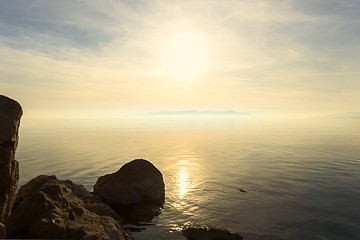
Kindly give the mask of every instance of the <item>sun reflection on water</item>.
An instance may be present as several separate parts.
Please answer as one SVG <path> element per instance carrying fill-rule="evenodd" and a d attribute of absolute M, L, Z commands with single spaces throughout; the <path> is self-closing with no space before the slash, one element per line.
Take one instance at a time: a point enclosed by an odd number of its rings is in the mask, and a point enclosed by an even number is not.
<path fill-rule="evenodd" d="M 178 191 L 179 195 L 179 199 L 185 198 L 184 197 L 188 190 L 189 186 L 189 179 L 188 174 L 185 167 L 181 167 L 178 173 L 177 177 Z"/>

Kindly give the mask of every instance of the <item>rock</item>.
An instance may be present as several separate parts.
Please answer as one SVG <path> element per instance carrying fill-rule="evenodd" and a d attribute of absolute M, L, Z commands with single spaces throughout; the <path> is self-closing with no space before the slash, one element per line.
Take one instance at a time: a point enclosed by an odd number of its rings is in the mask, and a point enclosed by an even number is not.
<path fill-rule="evenodd" d="M 46 175 L 41 175 L 31 180 L 25 185 L 21 186 L 17 194 L 15 203 L 14 208 L 24 199 L 31 195 L 47 182 L 52 181 L 59 181 L 63 183 L 66 187 L 72 190 L 72 194 L 80 199 L 84 202 L 84 208 L 101 216 L 109 216 L 122 223 L 123 219 L 109 206 L 104 203 L 101 198 L 97 196 L 92 194 L 81 185 L 75 183 L 69 180 L 59 180 L 53 175 L 50 176 Z"/>
<path fill-rule="evenodd" d="M 71 189 L 73 194 L 84 202 L 84 207 L 88 210 L 97 214 L 97 215 L 104 216 L 109 216 L 113 218 L 121 223 L 123 223 L 123 219 L 109 206 L 102 201 L 100 197 L 95 194 L 92 194 L 81 185 L 74 183 L 73 182 L 69 180 L 62 181 L 67 187 Z"/>
<path fill-rule="evenodd" d="M 106 176 L 99 177 L 94 187 L 94 192 L 109 203 L 128 205 L 133 204 L 146 203 L 161 206 L 163 205 L 165 197 L 165 186 L 161 172 L 151 163 L 149 161 L 142 159 L 136 159 L 124 165 L 115 173 L 104 175 Z"/>
<path fill-rule="evenodd" d="M 77 197 L 68 186 L 72 184 L 70 181 L 60 181 L 54 176 L 39 176 L 20 188 L 16 203 L 12 213 L 5 221 L 7 233 L 7 237 L 12 238 L 68 239 L 106 239 L 133 240 L 131 233 L 110 216 L 100 216 L 95 213 L 88 210 L 84 207 L 84 201 Z"/>
<path fill-rule="evenodd" d="M 0 223 L 0 239 L 2 239 L 6 238 L 6 229 L 4 224 L 2 223 Z"/>
<path fill-rule="evenodd" d="M 142 159 L 136 159 L 122 166 L 117 172 L 100 177 L 98 179 L 94 187 L 94 193 L 98 195 L 109 205 L 128 220 L 132 219 L 132 222 L 143 221 L 150 221 L 155 216 L 159 214 L 159 207 L 163 206 L 165 199 L 165 186 L 161 172 L 151 163 L 149 161 Z"/>
<path fill-rule="evenodd" d="M 233 233 L 225 229 L 216 228 L 212 227 L 208 227 L 204 226 L 205 227 L 188 227 L 182 230 L 183 233 L 185 237 L 189 240 L 242 240 L 243 238 L 242 236 L 236 233 Z"/>
<path fill-rule="evenodd" d="M 14 208 L 15 208 L 25 199 L 29 197 L 33 194 L 47 182 L 54 181 L 60 181 L 54 175 L 50 176 L 45 175 L 41 175 L 31 180 L 27 183 L 26 184 L 21 186 L 18 191 L 16 195 L 16 199 L 15 201 Z"/>
<path fill-rule="evenodd" d="M 19 167 L 18 163 L 15 159 L 15 153 L 18 143 L 18 134 L 22 113 L 22 109 L 19 103 L 7 97 L 0 95 L 0 221 L 3 221 L 10 213 L 14 204 L 16 191 L 18 186 L 19 174 Z"/>

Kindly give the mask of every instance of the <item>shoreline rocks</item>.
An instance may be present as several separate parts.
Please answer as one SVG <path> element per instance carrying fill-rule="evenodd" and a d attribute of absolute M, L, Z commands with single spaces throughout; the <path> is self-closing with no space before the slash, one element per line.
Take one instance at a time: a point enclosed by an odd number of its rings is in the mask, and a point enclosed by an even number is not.
<path fill-rule="evenodd" d="M 142 159 L 138 159 L 125 164 L 116 173 L 105 176 L 112 176 L 112 181 L 105 182 L 113 187 L 122 186 L 118 189 L 107 186 L 111 191 L 115 191 L 122 198 L 125 194 L 125 199 L 137 199 L 133 202 L 114 202 L 110 204 L 100 195 L 95 192 L 91 193 L 82 186 L 69 180 L 60 180 L 55 176 L 40 175 L 19 188 L 11 214 L 5 219 L 2 234 L 10 238 L 67 239 L 109 239 L 130 240 L 134 239 L 130 231 L 124 225 L 124 216 L 128 223 L 150 222 L 155 216 L 161 213 L 160 209 L 163 205 L 165 200 L 165 186 L 161 172 L 149 161 Z M 131 194 L 135 194 L 140 197 L 133 198 Z M 123 189 L 131 189 L 129 192 Z M 118 207 L 113 210 L 113 206 Z"/>
<path fill-rule="evenodd" d="M 2 221 L 9 216 L 15 200 L 15 195 L 17 190 L 19 177 L 19 165 L 15 158 L 15 153 L 18 143 L 18 135 L 21 117 L 23 113 L 22 108 L 18 102 L 2 95 L 0 95 L 0 221 Z"/>
<path fill-rule="evenodd" d="M 75 183 L 69 180 L 58 180 L 55 175 L 47 176 L 49 175 L 41 175 L 29 181 L 29 182 L 24 185 L 20 187 L 16 196 L 16 200 L 14 205 L 14 209 L 19 205 L 21 201 L 28 197 L 36 191 L 47 182 L 55 181 L 59 181 L 72 191 L 72 194 L 80 199 L 84 202 L 84 208 L 101 216 L 109 216 L 113 218 L 121 223 L 124 221 L 112 208 L 101 201 L 100 197 L 92 194 L 81 185 Z"/>
<path fill-rule="evenodd" d="M 16 203 L 12 213 L 5 221 L 7 233 L 7 237 L 12 238 L 67 239 L 103 239 L 134 240 L 129 230 L 125 229 L 120 222 L 109 216 L 101 216 L 92 211 L 86 209 L 84 201 L 75 195 L 72 190 L 72 182 L 59 180 L 54 176 L 46 176 L 42 175 L 32 180 L 20 188 Z"/>

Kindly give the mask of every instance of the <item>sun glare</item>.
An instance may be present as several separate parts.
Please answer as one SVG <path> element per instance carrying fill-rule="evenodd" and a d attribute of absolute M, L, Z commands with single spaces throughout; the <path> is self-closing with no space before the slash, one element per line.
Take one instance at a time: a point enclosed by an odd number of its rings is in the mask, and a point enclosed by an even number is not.
<path fill-rule="evenodd" d="M 182 167 L 178 173 L 178 179 L 179 195 L 180 199 L 181 197 L 182 199 L 188 190 L 189 184 L 188 175 L 186 169 Z"/>
<path fill-rule="evenodd" d="M 176 80 L 187 82 L 198 78 L 206 74 L 208 70 L 209 64 L 209 44 L 205 36 L 198 32 L 190 32 L 180 32 L 175 34 L 167 39 L 163 47 L 161 67 L 162 67 L 162 73 L 166 76 Z"/>

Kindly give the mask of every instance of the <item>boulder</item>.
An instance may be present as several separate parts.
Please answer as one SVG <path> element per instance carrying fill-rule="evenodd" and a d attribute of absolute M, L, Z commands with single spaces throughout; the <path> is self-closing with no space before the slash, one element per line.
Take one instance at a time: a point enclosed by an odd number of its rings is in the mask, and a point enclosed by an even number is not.
<path fill-rule="evenodd" d="M 15 158 L 15 153 L 18 143 L 18 134 L 22 113 L 22 109 L 19 103 L 7 97 L 0 95 L 0 221 L 3 221 L 10 213 L 14 203 L 16 191 L 18 186 L 19 174 L 19 165 Z"/>
<path fill-rule="evenodd" d="M 117 172 L 100 177 L 98 179 L 94 187 L 94 193 L 98 195 L 108 204 L 123 216 L 129 220 L 129 217 L 134 217 L 134 212 L 137 212 L 135 218 L 139 218 L 139 222 L 141 220 L 141 216 L 145 216 L 145 222 L 150 220 L 155 216 L 159 214 L 159 210 L 155 207 L 162 207 L 165 200 L 165 186 L 161 172 L 151 163 L 149 161 L 142 159 L 136 159 L 122 166 Z"/>
<path fill-rule="evenodd" d="M 86 209 L 84 205 L 84 201 L 77 197 L 69 187 L 72 183 L 58 180 L 55 176 L 40 176 L 32 180 L 21 188 L 17 197 L 16 204 L 11 215 L 5 221 L 8 238 L 28 238 L 51 239 L 106 239 L 133 240 L 132 234 L 117 221 L 111 217 L 107 216 L 100 216 L 93 212 Z"/>
<path fill-rule="evenodd" d="M 2 239 L 6 238 L 6 229 L 4 224 L 2 223 L 0 223 L 0 239 Z"/>
<path fill-rule="evenodd" d="M 100 177 L 98 179 L 94 187 L 94 192 L 109 203 L 128 205 L 132 204 L 147 203 L 162 206 L 165 198 L 165 186 L 161 172 L 151 163 L 149 161 L 142 159 L 136 159 L 122 166 L 117 172 Z"/>
<path fill-rule="evenodd" d="M 182 230 L 183 233 L 185 237 L 189 240 L 242 240 L 243 238 L 242 236 L 236 233 L 233 233 L 225 229 L 211 227 L 205 226 L 201 226 L 203 227 L 187 227 Z"/>

